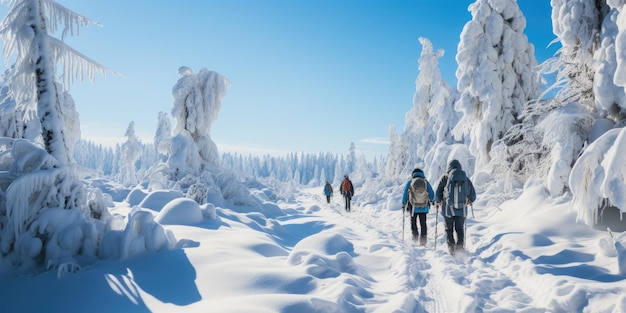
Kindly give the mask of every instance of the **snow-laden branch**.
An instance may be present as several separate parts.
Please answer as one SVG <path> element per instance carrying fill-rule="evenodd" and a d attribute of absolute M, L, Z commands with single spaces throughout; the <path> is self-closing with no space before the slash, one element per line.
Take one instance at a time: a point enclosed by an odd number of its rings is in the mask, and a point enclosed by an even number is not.
<path fill-rule="evenodd" d="M 76 78 L 79 82 L 83 82 L 86 76 L 92 83 L 94 81 L 97 74 L 105 76 L 107 72 L 111 72 L 114 74 L 118 74 L 101 65 L 72 48 L 56 38 L 50 37 L 50 51 L 52 54 L 53 60 L 63 65 L 63 71 L 61 77 L 64 88 L 68 89 L 73 83 Z"/>

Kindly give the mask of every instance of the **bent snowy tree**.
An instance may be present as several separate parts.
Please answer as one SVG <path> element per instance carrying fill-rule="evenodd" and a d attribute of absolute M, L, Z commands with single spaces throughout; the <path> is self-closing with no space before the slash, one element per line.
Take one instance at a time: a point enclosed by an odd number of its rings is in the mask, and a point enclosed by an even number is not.
<path fill-rule="evenodd" d="M 71 98 L 63 86 L 68 87 L 76 79 L 82 80 L 86 76 L 92 81 L 98 73 L 104 74 L 107 70 L 50 35 L 59 29 L 62 34 L 76 35 L 80 26 L 86 26 L 94 22 L 50 0 L 1 0 L 10 7 L 0 26 L 0 36 L 4 44 L 4 55 L 7 60 L 14 58 L 16 62 L 7 73 L 6 84 L 8 95 L 15 102 L 13 114 L 34 111 L 39 123 L 40 130 L 38 138 L 27 138 L 16 131 L 17 138 L 2 138 L 0 173 L 0 261 L 25 271 L 35 266 L 45 264 L 52 268 L 64 263 L 80 264 L 96 257 L 98 237 L 93 217 L 104 219 L 108 216 L 92 210 L 103 206 L 89 200 L 89 192 L 75 175 L 71 165 L 73 146 L 79 137 L 78 118 Z M 60 76 L 56 73 L 56 64 L 63 64 L 63 70 Z M 57 77 L 63 77 L 63 84 L 57 81 Z"/>

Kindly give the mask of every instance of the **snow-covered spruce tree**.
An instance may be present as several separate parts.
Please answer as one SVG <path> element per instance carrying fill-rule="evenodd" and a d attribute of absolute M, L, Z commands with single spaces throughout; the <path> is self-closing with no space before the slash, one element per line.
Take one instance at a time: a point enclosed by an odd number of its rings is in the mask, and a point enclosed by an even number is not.
<path fill-rule="evenodd" d="M 346 169 L 347 173 L 353 173 L 356 169 L 356 164 L 357 160 L 356 153 L 356 146 L 352 141 L 350 144 L 348 157 L 347 160 L 347 167 Z"/>
<path fill-rule="evenodd" d="M 15 101 L 17 108 L 16 112 L 35 112 L 39 122 L 41 148 L 34 145 L 30 138 L 24 139 L 3 138 L 2 152 L 4 156 L 0 171 L 4 175 L 0 203 L 0 264 L 26 271 L 39 264 L 53 267 L 62 263 L 80 264 L 95 257 L 98 238 L 86 198 L 87 191 L 83 183 L 76 178 L 71 165 L 73 145 L 79 136 L 78 118 L 73 102 L 63 87 L 69 87 L 75 79 L 81 80 L 86 76 L 92 81 L 97 73 L 104 74 L 106 69 L 82 55 L 51 35 L 61 26 L 62 34 L 76 34 L 79 27 L 95 23 L 50 0 L 2 0 L 10 7 L 0 26 L 0 35 L 4 44 L 4 55 L 7 60 L 14 58 L 15 62 L 6 80 L 10 95 Z M 57 76 L 56 64 L 63 64 L 63 73 Z M 63 85 L 56 80 L 63 76 Z"/>
<path fill-rule="evenodd" d="M 593 56 L 601 45 L 602 24 L 609 12 L 609 8 L 604 0 L 551 0 L 553 32 L 561 46 L 554 57 L 544 63 L 544 71 L 557 74 L 555 85 L 559 87 L 556 99 L 563 105 L 576 102 L 584 106 L 591 112 L 596 112 L 595 100 L 593 88 L 595 72 L 594 60 Z"/>
<path fill-rule="evenodd" d="M 68 88 L 76 78 L 82 80 L 86 73 L 90 80 L 94 80 L 96 73 L 105 74 L 106 69 L 71 48 L 61 41 L 51 36 L 49 32 L 53 32 L 57 30 L 58 25 L 63 25 L 63 34 L 76 34 L 80 26 L 87 26 L 95 22 L 72 11 L 51 0 L 1 0 L 10 7 L 8 13 L 1 23 L 0 35 L 4 43 L 4 52 L 6 60 L 15 55 L 15 64 L 12 76 L 7 78 L 7 82 L 15 99 L 19 103 L 35 94 L 36 98 L 37 115 L 40 120 L 42 139 L 46 151 L 56 158 L 64 165 L 70 162 L 69 145 L 64 128 L 62 96 L 58 94 L 59 86 L 57 82 L 56 67 L 57 62 L 64 64 L 63 83 Z"/>
<path fill-rule="evenodd" d="M 441 49 L 434 53 L 431 42 L 424 38 L 418 38 L 422 46 L 422 51 L 418 61 L 419 67 L 419 73 L 415 82 L 416 90 L 413 99 L 413 105 L 405 115 L 405 121 L 404 130 L 400 137 L 403 144 L 408 149 L 407 154 L 408 158 L 405 168 L 401 169 L 401 173 L 405 174 L 410 173 L 415 166 L 425 167 L 423 163 L 425 154 L 425 147 L 430 146 L 434 143 L 433 134 L 433 128 L 426 128 L 429 120 L 429 111 L 430 101 L 433 95 L 438 95 L 431 93 L 432 82 L 429 76 L 431 73 L 429 66 L 438 66 L 438 58 L 444 55 Z M 427 62 L 426 58 L 430 59 Z"/>
<path fill-rule="evenodd" d="M 167 152 L 167 160 L 150 168 L 147 174 L 150 186 L 161 186 L 180 190 L 186 194 L 193 185 L 191 196 L 195 199 L 205 199 L 220 198 L 230 200 L 235 204 L 243 204 L 248 205 L 247 210 L 251 207 L 260 208 L 253 198 L 249 196 L 249 191 L 243 184 L 238 181 L 232 172 L 221 167 L 221 163 L 217 147 L 210 137 L 210 129 L 213 122 L 217 119 L 222 100 L 230 83 L 225 77 L 215 72 L 202 68 L 195 75 L 190 68 L 183 66 L 178 69 L 179 78 L 172 90 L 174 104 L 172 115 L 175 122 L 174 136 L 160 141 L 159 150 Z M 199 193 L 206 191 L 206 197 L 202 197 Z"/>
<path fill-rule="evenodd" d="M 507 129 L 521 122 L 520 117 L 524 104 L 537 98 L 540 92 L 539 85 L 539 78 L 535 70 L 537 63 L 535 58 L 533 45 L 529 44 L 526 36 L 523 32 L 526 25 L 526 21 L 515 0 L 492 1 L 488 0 L 478 0 L 469 7 L 473 19 L 467 23 L 462 31 L 456 59 L 459 66 L 456 73 L 460 97 L 455 107 L 464 114 L 455 131 L 465 134 L 470 140 L 470 151 L 476 158 L 476 166 L 480 168 L 490 163 L 492 149 L 503 137 Z"/>
<path fill-rule="evenodd" d="M 621 0 L 617 1 L 607 1 L 611 8 L 606 15 L 602 14 L 599 18 L 603 18 L 599 36 L 600 36 L 598 49 L 594 53 L 593 57 L 595 70 L 593 78 L 593 92 L 595 105 L 600 116 L 609 118 L 616 122 L 622 120 L 626 115 L 626 93 L 624 87 L 626 83 L 623 79 L 625 75 L 615 75 L 618 73 L 624 73 L 624 67 L 618 72 L 618 64 L 624 62 L 621 59 L 623 55 L 619 45 L 624 35 L 618 41 L 618 34 L 620 31 L 620 23 L 623 31 L 626 25 L 618 21 L 621 12 L 623 11 L 624 1 Z M 603 12 L 599 9 L 599 13 Z"/>
<path fill-rule="evenodd" d="M 136 170 L 136 164 L 142 153 L 142 145 L 134 130 L 134 121 L 131 121 L 126 131 L 125 135 L 128 139 L 121 145 L 121 154 L 120 158 L 118 180 L 127 185 L 136 185 L 138 181 Z"/>
<path fill-rule="evenodd" d="M 568 178 L 572 167 L 588 140 L 590 130 L 598 117 L 618 115 L 620 98 L 615 96 L 624 93 L 613 86 L 613 62 L 614 22 L 606 19 L 614 19 L 605 0 L 551 0 L 553 31 L 561 45 L 555 56 L 542 64 L 545 73 L 555 73 L 556 81 L 550 90 L 555 90 L 556 94 L 551 104 L 555 111 L 545 117 L 544 127 L 537 128 L 543 140 L 543 145 L 549 148 L 550 153 L 542 161 L 544 165 L 539 168 L 546 168 L 545 182 L 551 196 L 559 196 L 568 190 Z M 548 127 L 552 118 L 558 119 L 559 127 Z"/>
<path fill-rule="evenodd" d="M 611 8 L 605 16 L 600 8 L 591 12 L 598 15 L 598 19 L 603 18 L 602 26 L 599 32 L 599 47 L 594 54 L 594 59 L 591 65 L 596 67 L 593 83 L 593 95 L 595 99 L 596 109 L 599 116 L 594 115 L 593 125 L 587 136 L 589 144 L 583 148 L 574 165 L 569 176 L 568 186 L 573 194 L 572 206 L 578 213 L 578 218 L 583 220 L 590 225 L 595 225 L 598 221 L 600 207 L 609 206 L 616 206 L 622 213 L 626 211 L 626 186 L 624 182 L 624 167 L 623 156 L 626 145 L 624 104 L 623 100 L 626 83 L 626 10 L 626 1 L 620 0 L 609 0 L 605 3 Z M 581 7 L 580 0 L 575 2 Z M 563 17 L 560 22 L 565 22 Z M 564 3 L 560 4 L 565 7 Z"/>
<path fill-rule="evenodd" d="M 159 112 L 157 128 L 154 139 L 154 144 L 157 154 L 162 161 L 165 161 L 167 156 L 167 152 L 160 148 L 161 142 L 171 137 L 171 123 L 168 114 L 165 112 Z"/>
<path fill-rule="evenodd" d="M 424 37 L 418 39 L 422 45 L 422 51 L 418 61 L 419 67 L 419 72 L 416 82 L 416 91 L 413 98 L 413 106 L 405 115 L 405 129 L 401 138 L 408 150 L 408 159 L 402 172 L 407 175 L 414 167 L 419 166 L 432 178 L 437 177 L 444 173 L 447 166 L 447 157 L 441 157 L 440 151 L 444 150 L 449 151 L 446 146 L 454 143 L 451 130 L 459 120 L 458 113 L 454 111 L 450 87 L 443 79 L 437 62 L 445 52 L 441 49 L 434 51 L 431 42 Z"/>
<path fill-rule="evenodd" d="M 189 68 L 184 66 L 178 69 L 180 77 L 173 88 L 172 92 L 174 99 L 174 107 L 172 111 L 172 115 L 175 121 L 175 135 L 183 132 L 187 132 L 194 142 L 201 159 L 202 163 L 200 168 L 190 169 L 196 171 L 202 171 L 205 164 L 219 165 L 219 156 L 217 148 L 210 136 L 210 129 L 213 122 L 217 119 L 221 106 L 222 99 L 231 83 L 225 77 L 218 73 L 203 68 L 196 74 Z"/>
<path fill-rule="evenodd" d="M 393 123 L 389 128 L 389 147 L 386 160 L 385 175 L 388 179 L 399 175 L 401 168 L 403 164 L 399 164 L 399 157 L 401 145 L 400 138 L 397 131 L 396 127 Z"/>

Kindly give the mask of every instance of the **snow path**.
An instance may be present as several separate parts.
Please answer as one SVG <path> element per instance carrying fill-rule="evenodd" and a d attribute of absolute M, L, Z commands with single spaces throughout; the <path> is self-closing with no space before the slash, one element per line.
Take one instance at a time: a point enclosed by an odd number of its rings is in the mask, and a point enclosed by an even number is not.
<path fill-rule="evenodd" d="M 545 309 L 533 307 L 533 298 L 518 286 L 514 278 L 507 275 L 511 270 L 501 271 L 488 261 L 483 260 L 472 253 L 479 241 L 480 234 L 471 231 L 475 228 L 481 228 L 480 223 L 475 220 L 469 221 L 467 255 L 454 258 L 448 255 L 445 245 L 445 228 L 442 217 L 438 216 L 437 243 L 437 251 L 434 251 L 435 225 L 435 211 L 428 213 L 428 243 L 426 247 L 419 247 L 411 242 L 409 216 L 406 217 L 404 244 L 402 242 L 402 216 L 400 210 L 393 211 L 381 210 L 379 205 L 358 205 L 358 199 L 352 203 L 352 212 L 345 212 L 341 196 L 335 196 L 331 204 L 327 204 L 325 198 L 319 194 L 319 188 L 305 189 L 298 201 L 321 206 L 315 214 L 328 219 L 351 230 L 354 238 L 345 237 L 354 242 L 358 257 L 354 257 L 356 263 L 365 267 L 370 266 L 368 272 L 377 284 L 372 290 L 387 290 L 371 299 L 373 306 L 380 305 L 375 312 L 396 311 L 401 307 L 406 312 L 499 312 L 507 311 L 545 312 Z M 386 268 L 379 268 L 372 270 L 369 261 L 374 258 L 393 259 L 379 262 L 392 265 Z M 395 305 L 384 306 L 380 304 L 384 295 L 390 298 L 388 302 Z M 379 249 L 390 249 L 393 253 L 379 254 Z M 363 246 L 357 249 L 360 242 Z"/>

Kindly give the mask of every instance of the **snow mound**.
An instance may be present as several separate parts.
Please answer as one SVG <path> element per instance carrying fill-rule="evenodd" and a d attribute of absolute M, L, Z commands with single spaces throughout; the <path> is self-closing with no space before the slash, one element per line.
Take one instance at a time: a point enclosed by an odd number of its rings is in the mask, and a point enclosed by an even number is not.
<path fill-rule="evenodd" d="M 353 244 L 341 235 L 323 232 L 308 237 L 300 241 L 293 249 L 287 259 L 288 264 L 293 265 L 300 265 L 306 267 L 307 274 L 319 278 L 339 277 L 341 273 L 347 273 L 356 274 L 357 270 L 357 265 L 353 262 L 354 249 Z"/>
<path fill-rule="evenodd" d="M 132 206 L 138 205 L 146 196 L 147 194 L 146 192 L 139 188 L 135 188 L 128 194 L 125 200 L 127 202 Z"/>
<path fill-rule="evenodd" d="M 327 255 L 334 255 L 340 252 L 346 252 L 351 255 L 354 255 L 354 249 L 353 244 L 344 237 L 342 235 L 328 232 L 322 232 L 306 238 L 297 243 L 293 249 L 294 253 L 300 250 L 308 250 Z"/>
<path fill-rule="evenodd" d="M 139 203 L 139 207 L 144 208 L 150 209 L 159 212 L 163 208 L 165 204 L 175 199 L 184 197 L 181 191 L 175 190 L 157 190 L 159 191 L 154 191 L 150 193 Z"/>
<path fill-rule="evenodd" d="M 200 223 L 203 219 L 203 213 L 198 204 L 193 200 L 186 198 L 177 198 L 167 203 L 157 215 L 155 221 L 164 225 L 191 225 Z"/>
<path fill-rule="evenodd" d="M 155 222 L 153 214 L 147 211 L 143 211 L 139 210 L 134 212 L 129 218 L 124 231 L 112 230 L 106 233 L 103 238 L 100 246 L 99 253 L 100 257 L 104 259 L 126 259 L 142 253 L 146 251 L 156 251 L 170 249 L 175 246 L 176 240 L 172 232 L 163 228 L 163 226 Z"/>

